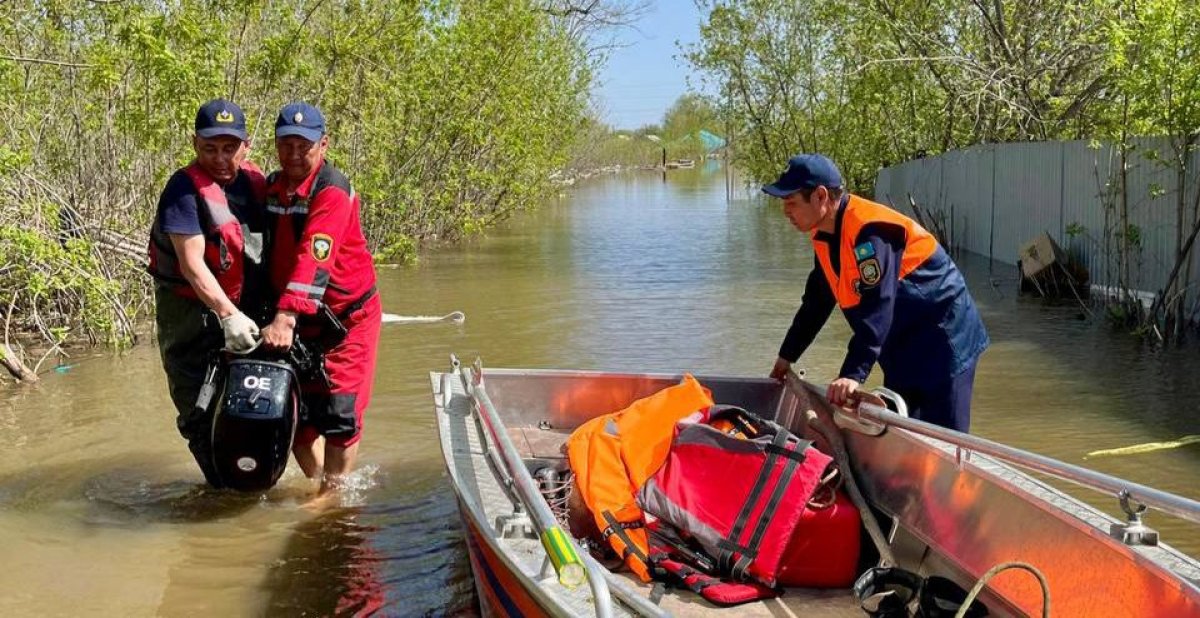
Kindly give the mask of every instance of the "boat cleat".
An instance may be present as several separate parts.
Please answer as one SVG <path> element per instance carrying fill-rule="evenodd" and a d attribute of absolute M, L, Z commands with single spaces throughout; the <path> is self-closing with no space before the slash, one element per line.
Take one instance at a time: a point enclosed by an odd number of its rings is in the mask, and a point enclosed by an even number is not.
<path fill-rule="evenodd" d="M 507 539 L 520 538 L 536 539 L 539 537 L 534 532 L 532 523 L 529 518 L 527 513 L 522 510 L 517 510 L 510 514 L 497 516 L 495 527 L 501 538 Z"/>
<path fill-rule="evenodd" d="M 1121 507 L 1127 516 L 1127 521 L 1123 523 L 1114 523 L 1110 525 L 1110 535 L 1126 545 L 1158 546 L 1159 532 L 1143 524 L 1141 516 L 1147 509 L 1146 505 L 1137 502 L 1136 508 L 1130 505 L 1131 496 L 1128 491 L 1122 490 L 1118 495 Z"/>

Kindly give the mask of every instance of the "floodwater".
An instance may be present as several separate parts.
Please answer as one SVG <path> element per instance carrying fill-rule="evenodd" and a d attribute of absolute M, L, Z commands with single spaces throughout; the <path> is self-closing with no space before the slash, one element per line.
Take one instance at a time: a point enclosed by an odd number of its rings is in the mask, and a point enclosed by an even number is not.
<path fill-rule="evenodd" d="M 333 614 L 440 615 L 474 613 L 474 592 L 452 492 L 443 473 L 426 373 L 447 368 L 452 351 L 468 361 L 480 356 L 486 366 L 766 375 L 797 305 L 813 253 L 773 205 L 741 193 L 727 204 L 724 174 L 712 165 L 668 175 L 640 171 L 593 179 L 486 236 L 427 254 L 414 266 L 379 271 L 385 311 L 411 316 L 466 312 L 465 325 L 385 325 L 373 404 L 368 412 L 359 473 L 341 508 L 321 510 L 305 507 L 313 488 L 291 467 L 278 487 L 262 497 L 206 491 L 175 425 L 155 347 L 143 345 L 124 355 L 70 359 L 74 365 L 32 387 L 0 389 L 0 615 L 324 616 Z M 1198 351 L 1154 351 L 1132 337 L 1080 318 L 1080 310 L 1015 297 L 1014 270 L 967 256 L 960 258 L 994 342 L 978 369 L 973 430 L 978 435 L 1194 498 L 1200 498 L 1200 444 L 1136 455 L 1083 459 L 1091 451 L 1200 434 Z M 837 313 L 801 362 L 813 381 L 828 380 L 839 367 L 849 330 Z M 1149 517 L 1168 543 L 1200 556 L 1200 528 L 1162 516 Z M 1115 514 L 1116 499 L 1072 491 Z"/>

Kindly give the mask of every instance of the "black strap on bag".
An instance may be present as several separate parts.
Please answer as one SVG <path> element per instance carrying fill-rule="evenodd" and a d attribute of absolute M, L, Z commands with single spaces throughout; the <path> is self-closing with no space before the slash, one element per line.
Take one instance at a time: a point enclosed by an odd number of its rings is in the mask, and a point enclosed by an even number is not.
<path fill-rule="evenodd" d="M 621 556 L 623 560 L 632 554 L 649 568 L 652 566 L 650 558 L 634 543 L 625 530 L 643 527 L 645 522 L 619 522 L 610 511 L 605 510 L 600 513 L 609 526 L 600 532 L 606 540 L 613 535 L 617 536 L 625 546 Z"/>
<path fill-rule="evenodd" d="M 318 333 L 313 343 L 321 355 L 334 348 L 342 342 L 349 333 L 342 320 L 338 318 L 326 304 L 322 303 L 313 318 Z"/>
<path fill-rule="evenodd" d="M 348 330 L 345 324 L 353 314 L 361 309 L 377 294 L 377 289 L 374 285 L 363 294 L 350 304 L 339 314 L 335 314 L 327 304 L 322 303 L 314 317 L 314 321 L 319 333 L 314 345 L 321 354 L 332 349 L 344 341 L 348 334 Z"/>
<path fill-rule="evenodd" d="M 721 572 L 740 576 L 757 554 L 757 548 L 750 544 L 743 546 L 738 541 L 748 524 L 752 524 L 749 517 L 757 505 L 764 492 L 777 458 L 786 451 L 785 446 L 790 435 L 787 431 L 779 430 L 771 443 L 776 449 L 766 449 L 767 457 L 741 509 L 727 538 L 722 539 L 718 544 L 722 551 L 718 558 Z M 760 512 L 760 517 L 767 515 Z"/>
<path fill-rule="evenodd" d="M 714 560 L 701 549 L 690 547 L 669 530 L 660 527 L 649 529 L 649 534 L 656 542 L 666 546 L 669 554 L 677 556 L 687 563 L 693 565 L 707 574 L 715 573 L 717 568 Z"/>

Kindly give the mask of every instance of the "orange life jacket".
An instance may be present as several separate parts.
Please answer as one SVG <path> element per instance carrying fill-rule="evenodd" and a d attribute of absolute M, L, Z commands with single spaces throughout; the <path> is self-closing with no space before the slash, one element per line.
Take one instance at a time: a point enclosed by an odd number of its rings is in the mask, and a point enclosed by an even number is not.
<path fill-rule="evenodd" d="M 651 582 L 649 548 L 643 513 L 636 503 L 636 493 L 661 466 L 666 459 L 677 422 L 695 412 L 709 408 L 713 403 L 710 393 L 690 375 L 685 375 L 681 383 L 637 401 L 621 411 L 593 418 L 575 430 L 567 442 L 567 454 L 575 479 L 576 486 L 608 542 L 629 568 L 644 581 Z"/>
<path fill-rule="evenodd" d="M 864 260 L 857 254 L 855 242 L 862 228 L 868 224 L 884 222 L 899 226 L 905 230 L 905 247 L 899 268 L 899 277 L 903 279 L 933 255 L 938 247 L 935 237 L 913 220 L 885 206 L 851 194 L 842 217 L 840 236 L 837 240 L 839 255 L 839 272 L 834 271 L 830 257 L 831 243 L 816 242 L 817 231 L 813 232 L 813 246 L 822 269 L 840 307 L 846 309 L 856 306 L 861 299 L 857 290 L 864 272 L 870 274 L 872 266 L 879 274 L 879 262 L 871 263 L 871 256 Z M 876 282 L 867 280 L 869 286 Z"/>
<path fill-rule="evenodd" d="M 204 230 L 205 242 L 204 261 L 231 302 L 240 302 L 245 272 L 245 240 L 241 223 L 230 209 L 223 189 L 194 161 L 183 170 L 197 189 L 197 206 L 206 214 L 200 219 L 207 222 L 208 228 Z M 155 226 L 152 230 L 148 249 L 150 261 L 148 271 L 157 279 L 166 283 L 180 296 L 197 299 L 195 291 L 182 275 L 179 262 L 168 237 Z M 239 170 L 247 176 L 255 199 L 260 201 L 265 197 L 266 183 L 264 173 L 253 163 L 246 159 Z"/>

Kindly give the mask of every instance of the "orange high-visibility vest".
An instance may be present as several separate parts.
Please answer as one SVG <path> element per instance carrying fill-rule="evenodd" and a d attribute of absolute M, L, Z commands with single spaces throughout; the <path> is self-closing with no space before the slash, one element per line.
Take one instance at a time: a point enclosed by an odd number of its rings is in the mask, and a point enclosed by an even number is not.
<path fill-rule="evenodd" d="M 690 375 L 685 375 L 681 383 L 634 402 L 623 410 L 593 418 L 575 430 L 567 442 L 567 453 L 577 488 L 608 542 L 631 570 L 644 581 L 651 581 L 648 537 L 644 527 L 643 511 L 637 506 L 635 495 L 641 487 L 663 464 L 668 454 L 676 423 L 692 413 L 709 408 L 713 403 L 710 393 Z"/>
<path fill-rule="evenodd" d="M 816 242 L 817 231 L 812 233 L 814 250 L 831 289 L 840 307 L 845 310 L 856 306 L 861 299 L 856 287 L 861 277 L 860 261 L 855 253 L 856 243 L 859 233 L 865 225 L 882 222 L 893 224 L 905 230 L 905 247 L 899 268 L 898 277 L 903 279 L 933 255 L 938 247 L 935 237 L 913 220 L 885 206 L 850 194 L 841 223 L 840 238 L 836 239 L 838 244 L 840 272 L 834 272 L 830 255 L 832 243 Z"/>

